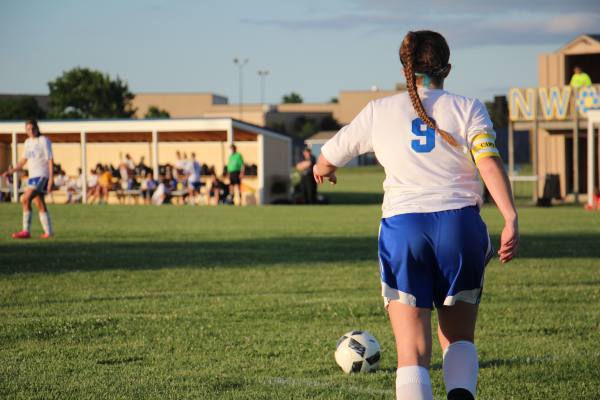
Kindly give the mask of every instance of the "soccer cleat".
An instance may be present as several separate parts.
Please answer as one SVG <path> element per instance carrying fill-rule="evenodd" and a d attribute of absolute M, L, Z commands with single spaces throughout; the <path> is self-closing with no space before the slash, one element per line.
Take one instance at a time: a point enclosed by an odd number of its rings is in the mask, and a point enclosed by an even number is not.
<path fill-rule="evenodd" d="M 12 234 L 12 238 L 19 239 L 29 239 L 31 236 L 29 232 L 25 230 L 22 230 L 22 231 L 15 233 Z"/>
<path fill-rule="evenodd" d="M 447 393 L 447 399 L 450 400 L 474 400 L 474 397 L 472 393 L 465 389 L 461 388 L 456 388 L 451 390 L 451 391 Z"/>
<path fill-rule="evenodd" d="M 40 235 L 40 239 L 49 239 L 53 238 L 53 235 L 52 234 L 44 233 Z"/>

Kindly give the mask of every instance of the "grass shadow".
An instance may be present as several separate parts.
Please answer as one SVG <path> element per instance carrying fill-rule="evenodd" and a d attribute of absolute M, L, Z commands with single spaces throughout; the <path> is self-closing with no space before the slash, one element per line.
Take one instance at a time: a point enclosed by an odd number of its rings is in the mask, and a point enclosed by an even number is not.
<path fill-rule="evenodd" d="M 183 267 L 200 268 L 227 267 L 241 267 L 259 265 L 310 263 L 316 266 L 325 262 L 352 262 L 377 259 L 377 237 L 301 237 L 299 238 L 275 238 L 219 241 L 151 241 L 117 242 L 113 241 L 101 242 L 32 242 L 25 245 L 21 243 L 2 246 L 0 254 L 0 274 L 11 274 L 15 273 L 87 271 L 119 269 L 150 269 Z"/>
<path fill-rule="evenodd" d="M 377 238 L 368 236 L 352 237 L 310 237 L 294 237 L 262 238 L 242 240 L 204 241 L 118 241 L 84 242 L 33 242 L 3 244 L 0 248 L 0 275 L 19 273 L 86 271 L 118 269 L 150 269 L 183 267 L 190 268 L 243 267 L 258 265 L 270 265 L 311 264 L 317 267 L 322 263 L 337 262 L 377 261 Z M 522 235 L 519 258 L 600 258 L 600 235 L 588 234 L 574 235 Z M 493 242 L 498 244 L 498 237 L 493 237 Z"/>

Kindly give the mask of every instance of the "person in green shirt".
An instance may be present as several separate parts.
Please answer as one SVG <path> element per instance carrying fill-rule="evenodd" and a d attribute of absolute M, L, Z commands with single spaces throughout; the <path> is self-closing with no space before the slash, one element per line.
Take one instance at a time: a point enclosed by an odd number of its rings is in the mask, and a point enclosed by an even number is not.
<path fill-rule="evenodd" d="M 587 73 L 583 72 L 581 68 L 579 66 L 575 66 L 574 69 L 574 73 L 572 77 L 570 82 L 570 86 L 577 88 L 584 86 L 590 86 L 592 83 L 591 79 Z"/>
<path fill-rule="evenodd" d="M 244 161 L 242 156 L 237 150 L 237 148 L 233 143 L 230 148 L 231 152 L 227 164 L 227 172 L 229 176 L 230 184 L 230 192 L 232 195 L 234 204 L 241 205 L 241 180 L 244 175 Z M 236 196 L 239 198 L 238 202 L 236 204 Z"/>

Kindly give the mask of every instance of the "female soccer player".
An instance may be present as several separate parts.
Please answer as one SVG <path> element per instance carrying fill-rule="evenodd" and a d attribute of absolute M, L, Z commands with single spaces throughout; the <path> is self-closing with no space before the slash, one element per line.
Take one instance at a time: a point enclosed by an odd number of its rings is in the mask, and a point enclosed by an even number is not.
<path fill-rule="evenodd" d="M 383 297 L 395 336 L 398 358 L 396 385 L 397 399 L 432 399 L 432 390 L 428 371 L 431 354 L 431 311 L 435 304 L 439 322 L 437 332 L 443 352 L 443 372 L 448 399 L 475 399 L 479 360 L 473 338 L 483 283 L 484 269 L 493 252 L 486 227 L 478 214 L 482 201 L 482 186 L 478 178 L 478 171 L 505 220 L 498 254 L 501 262 L 508 262 L 514 257 L 518 246 L 518 230 L 517 215 L 507 177 L 495 145 L 495 134 L 486 109 L 480 101 L 443 91 L 443 84 L 451 69 L 448 44 L 440 34 L 430 31 L 408 32 L 402 43 L 400 55 L 407 84 L 407 92 L 370 102 L 350 124 L 340 130 L 324 147 L 314 170 L 315 180 L 320 184 L 326 179 L 336 184 L 335 170 L 360 154 L 374 151 L 385 170 L 383 212 L 379 236 L 379 259 Z"/>
<path fill-rule="evenodd" d="M 28 136 L 24 143 L 25 155 L 16 166 L 4 172 L 3 176 L 11 174 L 22 169 L 28 163 L 28 179 L 24 194 L 21 199 L 23 211 L 23 227 L 22 231 L 12 234 L 12 237 L 18 239 L 27 239 L 31 237 L 30 231 L 31 225 L 31 203 L 34 201 L 39 211 L 39 218 L 44 231 L 40 238 L 52 238 L 53 232 L 50 218 L 44 198 L 45 194 L 51 191 L 53 179 L 53 160 L 51 142 L 48 138 L 42 135 L 40 131 L 36 120 L 31 119 L 26 122 L 26 132 Z"/>

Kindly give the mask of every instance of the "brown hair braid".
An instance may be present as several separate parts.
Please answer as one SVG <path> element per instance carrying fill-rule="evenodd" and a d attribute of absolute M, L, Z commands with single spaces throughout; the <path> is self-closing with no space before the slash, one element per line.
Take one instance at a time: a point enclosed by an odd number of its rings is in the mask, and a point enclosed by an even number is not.
<path fill-rule="evenodd" d="M 453 146 L 458 146 L 458 143 L 454 137 L 437 126 L 436 122 L 427 115 L 417 91 L 415 72 L 424 73 L 430 76 L 436 84 L 440 84 L 449 72 L 449 62 L 450 51 L 445 39 L 439 33 L 431 31 L 409 31 L 403 41 L 399 51 L 400 59 L 403 65 L 407 86 L 409 96 L 414 109 L 420 118 L 446 141 Z"/>

